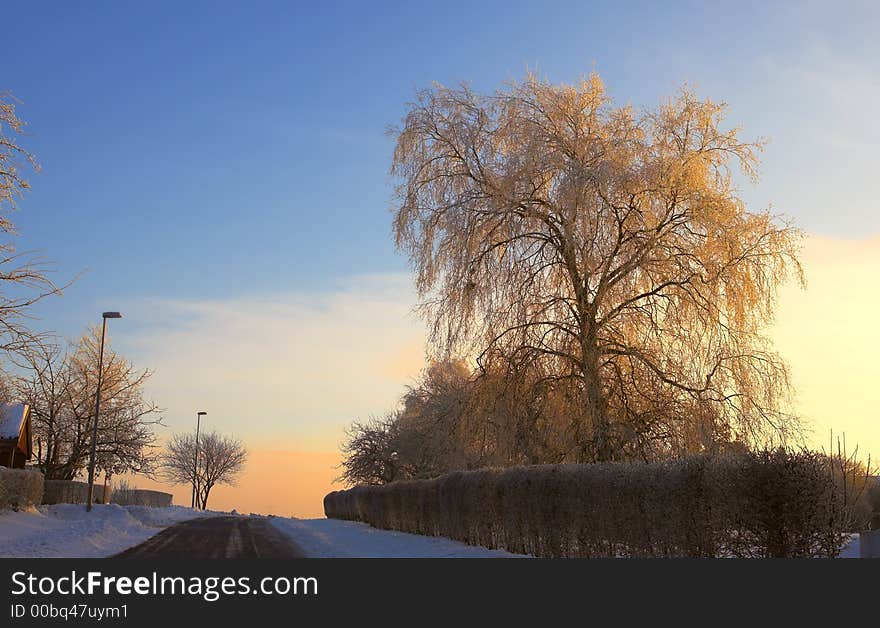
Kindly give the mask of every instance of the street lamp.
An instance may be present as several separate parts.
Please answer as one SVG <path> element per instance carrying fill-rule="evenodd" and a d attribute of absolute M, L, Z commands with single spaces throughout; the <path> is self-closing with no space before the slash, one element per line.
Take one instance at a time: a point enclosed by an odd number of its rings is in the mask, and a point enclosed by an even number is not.
<path fill-rule="evenodd" d="M 104 343 L 107 321 L 108 318 L 118 319 L 123 316 L 118 312 L 112 311 L 102 313 L 102 330 L 99 357 L 97 387 L 95 405 L 95 414 L 91 440 L 89 470 L 88 479 L 88 494 L 86 510 L 91 511 L 93 502 L 94 482 L 94 475 L 96 459 L 96 450 L 98 423 L 102 379 Z"/>
<path fill-rule="evenodd" d="M 191 508 L 195 508 L 196 500 L 197 482 L 199 447 L 199 434 L 200 420 L 201 416 L 207 415 L 207 412 L 203 411 L 199 411 L 197 414 L 197 427 L 195 445 L 195 452 L 194 469 L 193 480 L 192 499 Z"/>

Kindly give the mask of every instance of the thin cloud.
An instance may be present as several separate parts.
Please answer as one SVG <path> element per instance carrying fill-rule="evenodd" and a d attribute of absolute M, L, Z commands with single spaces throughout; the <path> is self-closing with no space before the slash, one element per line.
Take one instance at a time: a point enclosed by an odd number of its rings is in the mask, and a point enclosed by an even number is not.
<path fill-rule="evenodd" d="M 396 402 L 404 387 L 421 370 L 424 353 L 424 326 L 410 313 L 415 300 L 408 277 L 401 275 L 378 275 L 354 278 L 325 291 L 203 301 L 145 300 L 126 305 L 127 317 L 143 321 L 139 330 L 126 336 L 124 347 L 138 363 L 156 370 L 148 391 L 167 410 L 168 424 L 175 429 L 190 429 L 196 410 L 208 410 L 207 424 L 260 445 L 293 447 L 327 451 L 336 449 L 343 427 L 354 418 L 380 412 Z"/>

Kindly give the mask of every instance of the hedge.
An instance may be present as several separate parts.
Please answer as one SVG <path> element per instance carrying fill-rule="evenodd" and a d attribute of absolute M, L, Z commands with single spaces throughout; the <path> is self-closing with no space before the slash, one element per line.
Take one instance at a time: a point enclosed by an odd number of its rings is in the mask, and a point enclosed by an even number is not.
<path fill-rule="evenodd" d="M 111 497 L 112 503 L 124 506 L 132 505 L 136 505 L 152 507 L 163 507 L 170 506 L 173 498 L 172 494 L 159 491 L 143 489 L 117 489 L 112 492 Z"/>
<path fill-rule="evenodd" d="M 0 510 L 9 508 L 16 510 L 26 509 L 41 503 L 44 487 L 43 474 L 37 470 L 25 469 L 12 469 L 0 467 Z"/>
<path fill-rule="evenodd" d="M 379 528 L 453 538 L 466 543 L 542 557 L 812 557 L 837 555 L 845 543 L 846 516 L 826 458 L 819 453 L 779 449 L 724 457 L 701 456 L 660 463 L 627 463 L 548 465 L 453 472 L 434 479 L 397 482 L 380 486 L 361 486 L 328 494 L 324 499 L 326 517 L 365 522 Z"/>

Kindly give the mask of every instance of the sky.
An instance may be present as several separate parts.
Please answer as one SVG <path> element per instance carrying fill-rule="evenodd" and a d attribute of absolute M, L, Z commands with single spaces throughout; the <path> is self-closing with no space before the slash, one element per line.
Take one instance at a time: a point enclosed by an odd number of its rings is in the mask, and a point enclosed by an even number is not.
<path fill-rule="evenodd" d="M 530 69 L 555 82 L 571 82 L 598 70 L 616 101 L 649 108 L 687 82 L 701 95 L 730 103 L 728 118 L 749 138 L 768 138 L 758 184 L 743 183 L 742 196 L 754 207 L 784 213 L 809 234 L 804 252 L 808 289 L 783 288 L 774 336 L 792 367 L 798 406 L 823 444 L 831 428 L 880 456 L 880 419 L 870 390 L 878 380 L 875 282 L 880 266 L 880 185 L 876 147 L 880 139 L 875 113 L 880 94 L 880 11 L 875 3 L 537 2 L 350 3 L 194 2 L 109 3 L 4 2 L 5 63 L 0 89 L 12 92 L 28 128 L 25 144 L 42 166 L 15 215 L 17 249 L 35 251 L 53 262 L 57 282 L 79 277 L 63 296 L 40 304 L 35 325 L 73 338 L 105 310 L 121 310 L 125 318 L 110 323 L 113 347 L 155 372 L 147 391 L 165 409 L 163 435 L 193 428 L 196 410 L 206 410 L 205 426 L 241 436 L 252 452 L 248 470 L 239 487 L 218 489 L 216 507 L 318 517 L 323 494 L 334 488 L 343 429 L 351 420 L 386 411 L 418 373 L 424 362 L 424 327 L 411 311 L 415 298 L 406 258 L 395 251 L 390 234 L 392 140 L 385 131 L 398 122 L 419 88 L 465 81 L 480 90 L 493 90 Z"/>

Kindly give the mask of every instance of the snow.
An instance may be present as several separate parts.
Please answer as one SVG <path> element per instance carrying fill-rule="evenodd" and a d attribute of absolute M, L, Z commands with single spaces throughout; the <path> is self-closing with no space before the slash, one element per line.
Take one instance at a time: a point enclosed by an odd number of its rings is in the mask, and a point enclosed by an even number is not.
<path fill-rule="evenodd" d="M 15 404 L 7 403 L 0 406 L 0 439 L 6 440 L 19 438 L 23 421 L 27 413 L 27 408 L 26 404 Z"/>
<path fill-rule="evenodd" d="M 840 558 L 860 558 L 860 538 L 859 534 L 851 534 L 850 539 L 847 544 L 838 556 Z"/>
<path fill-rule="evenodd" d="M 95 505 L 91 514 L 80 504 L 42 505 L 30 511 L 0 511 L 0 558 L 23 557 L 107 557 L 139 544 L 174 523 L 198 517 L 228 514 L 209 511 L 199 511 L 180 506 L 157 508 L 143 506 Z M 430 537 L 374 528 L 363 523 L 329 519 L 300 519 L 269 516 L 265 519 L 300 546 L 308 557 L 321 558 L 516 558 L 524 556 L 503 551 L 471 546 L 443 537 Z M 859 536 L 854 534 L 841 554 L 840 558 L 859 558 Z"/>
<path fill-rule="evenodd" d="M 309 557 L 324 558 L 475 558 L 522 558 L 527 556 L 467 545 L 444 537 L 431 537 L 378 529 L 363 523 L 329 519 L 305 519 L 270 517 L 269 521 L 298 544 Z M 860 558 L 859 535 L 853 533 L 839 558 Z"/>
<path fill-rule="evenodd" d="M 164 528 L 176 522 L 212 514 L 180 506 L 153 508 L 142 506 L 94 505 L 91 513 L 86 512 L 83 504 L 57 504 L 39 506 L 29 511 L 0 511 L 0 557 L 81 557 L 88 558 L 109 556 L 141 543 Z"/>
<path fill-rule="evenodd" d="M 87 513 L 83 504 L 41 505 L 30 511 L 0 511 L 0 558 L 23 557 L 82 557 L 87 558 L 111 556 L 143 542 L 164 528 L 184 520 L 227 513 L 198 511 L 180 506 L 156 508 L 142 506 L 94 505 L 92 513 Z M 507 552 L 471 546 L 442 537 L 428 537 L 374 528 L 366 524 L 327 519 L 308 520 L 267 517 L 280 531 L 290 537 L 311 557 L 464 557 L 481 558 L 518 556 Z"/>
<path fill-rule="evenodd" d="M 472 546 L 443 537 L 431 537 L 374 528 L 365 523 L 328 519 L 304 519 L 271 517 L 267 518 L 273 525 L 299 545 L 308 557 L 323 558 L 521 558 L 525 556 L 501 551 Z"/>

